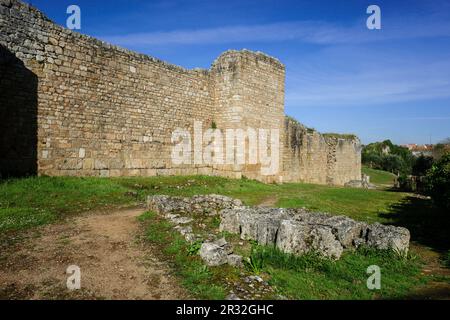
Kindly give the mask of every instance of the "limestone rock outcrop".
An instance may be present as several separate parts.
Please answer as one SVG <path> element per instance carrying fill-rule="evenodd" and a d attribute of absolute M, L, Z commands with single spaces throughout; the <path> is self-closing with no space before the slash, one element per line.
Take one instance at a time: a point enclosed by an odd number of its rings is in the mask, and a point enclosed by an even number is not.
<path fill-rule="evenodd" d="M 239 207 L 243 205 L 241 201 L 237 199 L 233 199 L 222 195 L 217 195 L 212 194 L 208 195 L 196 195 L 192 197 L 174 197 L 163 195 L 148 196 L 147 201 L 147 207 L 152 210 L 158 213 L 169 213 L 173 214 L 192 213 L 199 213 L 207 215 L 213 215 L 224 209 Z"/>
<path fill-rule="evenodd" d="M 221 221 L 219 230 L 239 234 L 242 240 L 253 240 L 262 245 L 275 246 L 284 252 L 300 255 L 310 252 L 315 252 L 332 259 L 339 259 L 345 250 L 355 249 L 362 245 L 381 250 L 390 249 L 403 254 L 409 250 L 410 233 L 406 228 L 376 223 L 372 224 L 357 221 L 345 216 L 339 216 L 318 212 L 310 212 L 303 208 L 297 209 L 254 207 L 243 206 L 240 201 L 228 197 L 216 195 L 206 195 L 189 198 L 162 196 L 149 196 L 147 203 L 150 209 L 170 217 L 183 213 L 190 215 L 199 214 L 220 215 Z M 231 252 L 226 250 L 226 243 L 207 242 L 202 245 L 200 256 L 210 265 L 217 265 L 227 263 Z"/>
<path fill-rule="evenodd" d="M 369 225 L 363 222 L 359 222 L 344 216 L 335 216 L 323 213 L 314 213 L 308 212 L 303 209 L 268 209 L 256 207 L 242 207 L 238 208 L 222 210 L 220 230 L 240 234 L 241 239 L 254 240 L 263 245 L 274 245 L 282 251 L 295 254 L 301 254 L 314 251 L 330 258 L 339 259 L 345 249 L 351 249 L 364 245 L 378 249 L 390 249 L 403 253 L 408 251 L 410 236 L 409 232 L 406 228 L 377 224 Z"/>
<path fill-rule="evenodd" d="M 232 247 L 228 244 L 224 238 L 222 238 L 212 242 L 204 242 L 201 246 L 199 253 L 200 256 L 203 260 L 208 266 L 218 266 L 227 263 L 229 259 L 228 256 L 232 254 Z M 229 258 L 232 260 L 234 258 Z"/>

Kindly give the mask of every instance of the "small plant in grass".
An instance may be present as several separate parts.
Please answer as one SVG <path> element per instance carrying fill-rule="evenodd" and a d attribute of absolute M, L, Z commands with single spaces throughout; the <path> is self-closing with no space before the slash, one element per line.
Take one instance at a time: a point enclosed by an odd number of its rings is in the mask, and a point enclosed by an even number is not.
<path fill-rule="evenodd" d="M 259 257 L 251 256 L 244 260 L 244 264 L 248 271 L 254 274 L 260 274 L 262 270 L 263 266 L 263 260 L 258 258 Z"/>
<path fill-rule="evenodd" d="M 197 255 L 200 250 L 201 246 L 203 242 L 204 241 L 198 240 L 188 246 L 187 251 L 188 255 L 191 256 Z"/>
<path fill-rule="evenodd" d="M 246 259 L 244 260 L 244 264 L 247 269 L 251 272 L 255 274 L 260 274 L 262 270 L 264 267 L 264 259 L 263 255 L 260 255 L 256 248 L 262 248 L 253 243 L 250 256 Z"/>
<path fill-rule="evenodd" d="M 219 234 L 220 237 L 224 237 L 226 240 L 231 239 L 239 238 L 237 237 L 239 236 L 235 234 L 227 231 L 221 231 Z"/>
<path fill-rule="evenodd" d="M 214 228 L 219 228 L 221 222 L 221 218 L 218 216 L 214 216 L 211 220 L 211 227 Z"/>

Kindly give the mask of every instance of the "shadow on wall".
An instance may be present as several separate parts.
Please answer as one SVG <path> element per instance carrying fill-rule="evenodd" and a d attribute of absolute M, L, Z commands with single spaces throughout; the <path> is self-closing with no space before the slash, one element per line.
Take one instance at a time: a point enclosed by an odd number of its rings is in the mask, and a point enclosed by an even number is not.
<path fill-rule="evenodd" d="M 37 173 L 37 102 L 38 76 L 26 68 L 22 61 L 7 49 L 0 45 L 0 160 L 0 178 L 15 177 L 34 175 Z"/>

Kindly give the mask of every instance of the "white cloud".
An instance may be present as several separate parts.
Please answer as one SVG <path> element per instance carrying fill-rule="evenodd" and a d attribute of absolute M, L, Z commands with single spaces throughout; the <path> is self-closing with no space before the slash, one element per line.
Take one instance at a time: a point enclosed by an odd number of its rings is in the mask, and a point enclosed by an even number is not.
<path fill-rule="evenodd" d="M 433 19 L 433 17 L 419 19 L 411 17 L 399 20 L 383 20 L 382 30 L 371 31 L 366 28 L 364 19 L 351 26 L 341 26 L 320 21 L 307 21 L 285 22 L 257 25 L 249 25 L 227 26 L 215 28 L 191 29 L 134 33 L 119 35 L 99 35 L 98 37 L 104 40 L 118 45 L 127 46 L 185 45 L 204 44 L 215 44 L 249 42 L 274 42 L 294 40 L 302 42 L 318 44 L 327 44 L 362 43 L 386 40 L 426 37 L 450 37 L 450 22 L 446 19 Z"/>
<path fill-rule="evenodd" d="M 422 52 L 413 52 L 408 47 L 386 52 L 378 52 L 379 47 L 347 46 L 339 46 L 315 52 L 313 56 L 305 56 L 296 64 L 292 63 L 291 68 L 287 70 L 286 105 L 290 107 L 339 106 L 371 106 L 379 104 L 446 98 L 450 97 L 450 62 L 445 54 Z"/>

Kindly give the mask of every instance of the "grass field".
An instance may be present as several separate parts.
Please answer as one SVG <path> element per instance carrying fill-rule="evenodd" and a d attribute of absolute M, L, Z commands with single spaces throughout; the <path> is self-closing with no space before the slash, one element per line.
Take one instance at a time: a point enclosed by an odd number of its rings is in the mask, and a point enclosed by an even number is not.
<path fill-rule="evenodd" d="M 396 176 L 392 173 L 381 170 L 373 169 L 363 166 L 362 169 L 362 173 L 366 174 L 366 175 L 370 176 L 370 182 L 376 185 L 387 187 L 393 186 L 395 179 Z"/>
<path fill-rule="evenodd" d="M 232 180 L 218 177 L 196 176 L 171 176 L 167 177 L 121 178 L 34 177 L 0 182 L 0 232 L 3 237 L 37 226 L 57 222 L 77 213 L 99 209 L 125 207 L 142 203 L 147 195 L 158 194 L 191 196 L 195 194 L 218 193 L 241 199 L 248 205 L 254 205 L 269 199 L 279 207 L 302 207 L 333 214 L 343 214 L 361 221 L 389 223 L 405 226 L 410 229 L 413 240 L 440 250 L 449 251 L 449 220 L 446 214 L 434 208 L 429 200 L 417 198 L 405 193 L 391 191 L 387 189 L 367 190 L 298 183 L 278 185 L 261 183 L 248 179 Z M 420 273 L 422 259 L 414 252 L 407 258 L 394 257 L 389 253 L 362 251 L 346 253 L 337 263 L 312 256 L 291 257 L 268 248 L 254 246 L 251 252 L 246 252 L 257 261 L 257 269 L 245 271 L 264 274 L 281 295 L 296 299 L 361 299 L 406 297 L 417 286 L 426 282 L 427 278 Z M 228 267 L 206 268 L 197 257 L 188 253 L 193 249 L 179 236 L 173 232 L 169 224 L 152 213 L 148 213 L 140 218 L 147 228 L 146 237 L 148 241 L 160 247 L 160 251 L 167 259 L 185 286 L 195 297 L 207 299 L 223 298 L 226 293 L 224 278 L 231 279 L 240 276 L 237 268 Z M 366 270 L 368 263 L 378 265 L 383 268 L 384 288 L 376 292 L 368 291 L 364 281 L 367 277 Z M 376 182 L 383 184 L 388 181 L 388 174 L 382 173 L 377 176 L 372 174 Z"/>
<path fill-rule="evenodd" d="M 321 258 L 313 254 L 308 254 L 300 256 L 287 255 L 274 248 L 255 246 L 251 254 L 254 260 L 258 261 L 261 269 L 259 273 L 267 273 L 270 277 L 269 283 L 278 288 L 281 293 L 289 298 L 305 300 L 332 299 L 397 299 L 406 297 L 414 287 L 427 282 L 427 278 L 420 276 L 421 266 L 421 261 L 415 254 L 411 254 L 404 258 L 400 258 L 394 252 L 371 250 L 363 247 L 355 252 L 346 252 L 339 261 L 333 261 Z M 382 285 L 380 290 L 367 290 L 367 267 L 373 265 L 379 266 L 382 273 Z"/>
<path fill-rule="evenodd" d="M 380 216 L 380 213 L 387 213 L 391 205 L 406 197 L 405 193 L 388 192 L 376 190 L 366 190 L 297 183 L 280 185 L 270 184 L 264 184 L 250 180 L 233 180 L 217 177 L 195 176 L 185 177 L 172 176 L 166 177 L 131 178 L 86 178 L 64 177 L 34 177 L 30 178 L 4 181 L 0 183 L 0 231 L 16 230 L 23 229 L 52 222 L 74 213 L 103 208 L 110 208 L 131 205 L 143 200 L 147 194 L 161 194 L 190 196 L 196 194 L 218 193 L 242 199 L 246 204 L 251 205 L 257 204 L 268 198 L 276 199 L 276 204 L 283 207 L 304 207 L 314 210 L 324 211 L 336 214 L 345 214 L 356 219 L 371 222 L 375 221 L 388 222 L 392 220 L 387 216 Z"/>
<path fill-rule="evenodd" d="M 34 177 L 30 178 L 4 181 L 0 183 L 0 232 L 24 229 L 53 222 L 72 214 L 102 208 L 115 207 L 132 204 L 136 200 L 126 195 L 128 189 L 117 182 L 106 179 L 82 178 Z"/>

